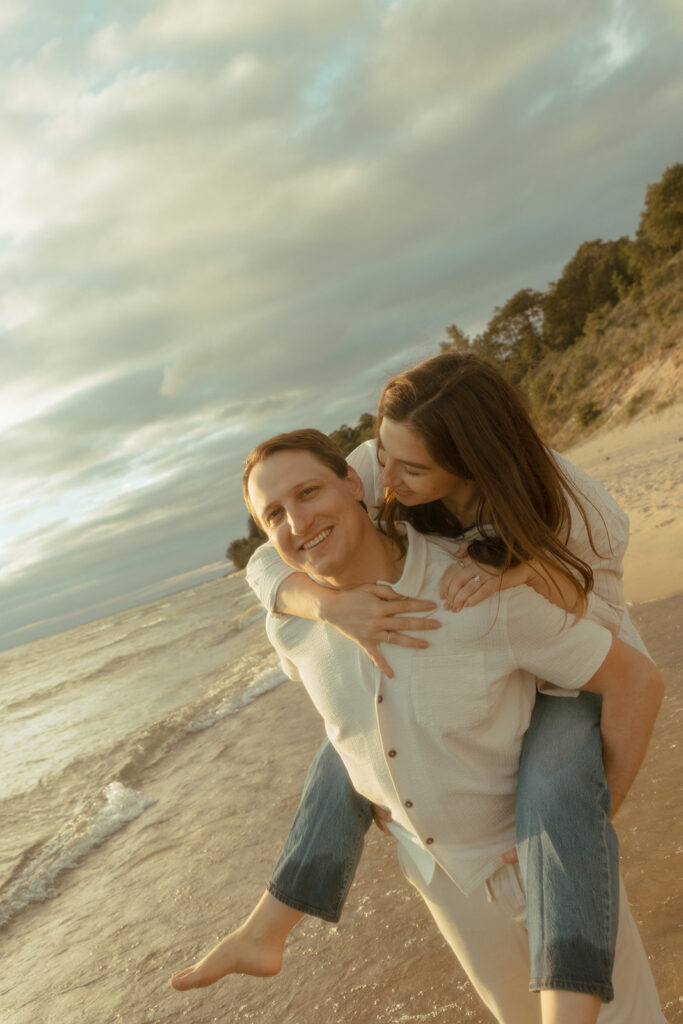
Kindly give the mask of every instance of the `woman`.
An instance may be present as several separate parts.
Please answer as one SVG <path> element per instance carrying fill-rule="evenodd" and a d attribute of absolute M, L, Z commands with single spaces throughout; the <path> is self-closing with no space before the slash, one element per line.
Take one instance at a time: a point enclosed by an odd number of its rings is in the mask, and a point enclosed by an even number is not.
<path fill-rule="evenodd" d="M 363 479 L 369 506 L 381 505 L 379 520 L 391 535 L 398 520 L 407 520 L 420 531 L 463 540 L 454 568 L 444 579 L 441 593 L 453 611 L 488 597 L 499 588 L 527 583 L 566 609 L 591 616 L 639 647 L 639 639 L 625 616 L 620 583 L 622 557 L 627 541 L 627 519 L 606 492 L 567 461 L 544 448 L 516 392 L 493 367 L 471 355 L 445 353 L 391 379 L 379 403 L 378 445 L 364 444 L 348 459 Z M 589 693 L 568 701 L 540 693 L 524 746 L 518 789 L 518 850 L 526 888 L 533 989 L 540 991 L 544 1024 L 565 1019 L 588 1024 L 596 1020 L 602 1000 L 610 1001 L 618 895 L 618 844 L 609 820 L 610 798 L 602 767 L 598 705 Z M 304 911 L 329 920 L 337 920 L 358 860 L 371 811 L 352 790 L 336 754 L 324 744 L 311 767 L 299 810 L 269 888 L 249 920 L 196 966 L 173 976 L 176 989 L 208 984 L 232 970 L 271 975 L 279 969 L 285 937 Z M 380 585 L 343 593 L 330 591 L 289 570 L 266 545 L 251 561 L 249 579 L 265 605 L 283 613 L 326 619 L 363 646 L 376 663 L 391 675 L 378 643 L 427 646 L 401 630 L 429 629 L 429 620 L 402 617 L 431 610 L 425 603 L 402 599 Z M 585 847 L 574 848 L 574 835 L 586 835 Z M 625 794 L 613 793 L 613 811 Z"/>

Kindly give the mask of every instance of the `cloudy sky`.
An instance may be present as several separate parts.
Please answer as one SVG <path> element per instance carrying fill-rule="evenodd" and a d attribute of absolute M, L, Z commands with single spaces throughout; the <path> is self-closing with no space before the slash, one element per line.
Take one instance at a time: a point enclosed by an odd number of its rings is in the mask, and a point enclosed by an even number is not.
<path fill-rule="evenodd" d="M 0 422 L 2 426 L 2 559 L 0 565 L 0 647 L 20 643 L 201 579 L 223 566 L 226 543 L 246 530 L 239 484 L 240 462 L 253 443 L 276 431 L 310 424 L 329 430 L 371 408 L 389 373 L 436 351 L 448 323 L 476 331 L 518 287 L 546 288 L 583 240 L 634 233 L 647 185 L 681 156 L 683 6 L 676 0 L 418 0 L 59 0 L 3 0 L 0 17 Z"/>

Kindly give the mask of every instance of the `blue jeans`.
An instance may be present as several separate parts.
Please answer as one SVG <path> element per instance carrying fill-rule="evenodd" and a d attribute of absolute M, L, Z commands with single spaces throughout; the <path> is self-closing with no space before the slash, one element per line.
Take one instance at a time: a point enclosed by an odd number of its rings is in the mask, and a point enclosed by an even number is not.
<path fill-rule="evenodd" d="M 295 817 L 268 886 L 268 891 L 283 903 L 295 909 L 331 922 L 338 921 L 362 853 L 365 835 L 372 820 L 370 803 L 354 790 L 341 759 L 327 739 L 319 748 L 309 769 Z"/>
<path fill-rule="evenodd" d="M 558 988 L 599 995 L 607 1002 L 613 998 L 611 979 L 618 914 L 618 843 L 609 819 L 609 794 L 604 774 L 600 733 L 600 700 L 592 694 L 581 693 L 576 699 L 538 695 L 523 747 L 517 795 L 517 848 L 526 892 L 532 990 Z M 267 889 L 284 904 L 328 921 L 338 921 L 361 855 L 365 834 L 372 819 L 369 802 L 354 791 L 342 762 L 328 741 L 322 743 L 309 770 L 299 808 Z"/>
<path fill-rule="evenodd" d="M 617 931 L 619 895 L 618 840 L 610 819 L 610 796 L 604 773 L 600 732 L 600 697 L 583 692 L 576 698 L 561 698 L 538 694 L 521 756 L 516 809 L 517 849 L 527 897 L 527 921 L 530 949 L 532 990 L 555 988 L 600 995 L 605 1002 L 614 998 L 611 980 Z"/>

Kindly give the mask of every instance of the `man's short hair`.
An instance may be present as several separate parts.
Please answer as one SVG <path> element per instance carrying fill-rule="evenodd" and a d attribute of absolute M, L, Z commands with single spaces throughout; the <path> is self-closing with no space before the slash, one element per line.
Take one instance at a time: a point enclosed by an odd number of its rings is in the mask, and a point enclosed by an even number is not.
<path fill-rule="evenodd" d="M 250 501 L 248 490 L 249 477 L 254 467 L 277 452 L 289 450 L 295 450 L 308 452 L 329 468 L 339 477 L 343 479 L 347 477 L 349 468 L 345 458 L 336 443 L 323 433 L 315 429 L 301 429 L 276 435 L 262 442 L 251 451 L 244 462 L 242 482 L 245 503 L 254 520 L 261 525 Z"/>

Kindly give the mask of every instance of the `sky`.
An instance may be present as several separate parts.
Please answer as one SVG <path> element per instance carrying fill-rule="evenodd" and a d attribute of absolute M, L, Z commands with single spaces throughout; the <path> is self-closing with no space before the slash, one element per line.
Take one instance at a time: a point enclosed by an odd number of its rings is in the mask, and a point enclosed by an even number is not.
<path fill-rule="evenodd" d="M 519 287 L 547 288 L 583 241 L 635 233 L 647 186 L 681 158 L 683 7 L 678 0 L 269 0 L 59 0 L 4 0 L 0 12 L 0 494 L 0 648 L 23 643 L 226 571 L 226 544 L 247 531 L 240 484 L 241 461 L 255 443 L 276 432 L 310 425 L 328 431 L 371 410 L 388 375 L 436 352 L 449 323 L 475 333 Z"/>

